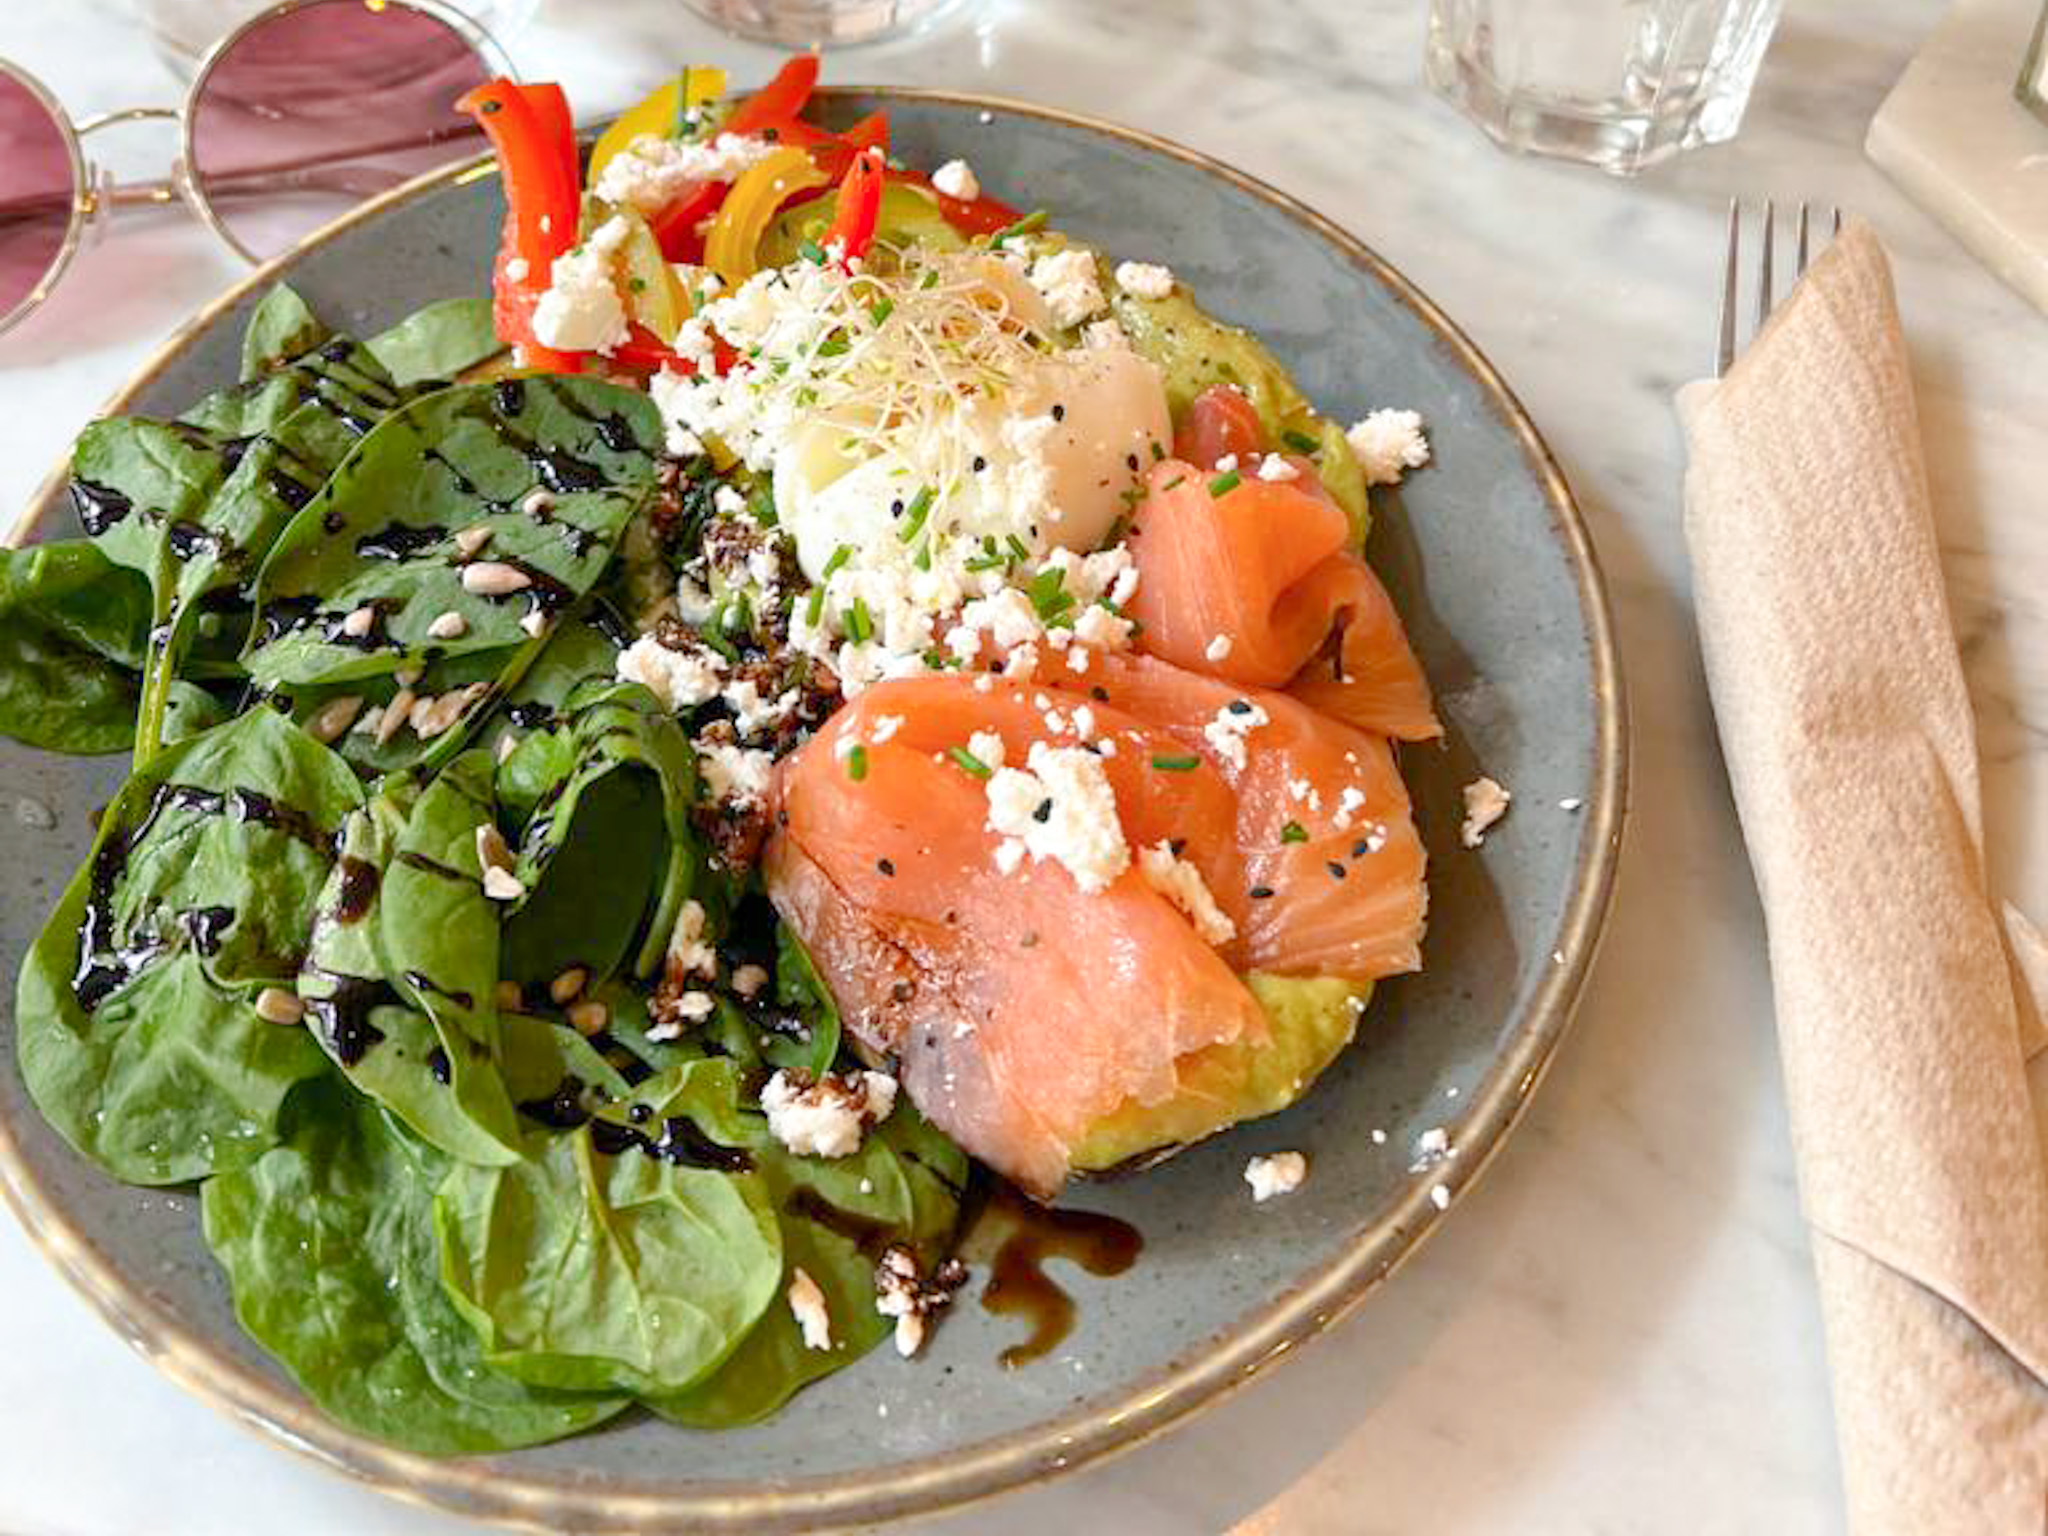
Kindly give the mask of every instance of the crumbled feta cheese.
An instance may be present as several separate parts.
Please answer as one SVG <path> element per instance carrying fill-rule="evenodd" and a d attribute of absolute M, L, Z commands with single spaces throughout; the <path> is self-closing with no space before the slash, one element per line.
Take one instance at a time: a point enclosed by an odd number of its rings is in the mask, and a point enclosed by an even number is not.
<path fill-rule="evenodd" d="M 1239 467 L 1239 460 L 1237 454 L 1229 453 L 1223 455 L 1216 460 L 1212 469 L 1219 474 L 1227 474 L 1237 471 Z"/>
<path fill-rule="evenodd" d="M 875 744 L 885 743 L 896 735 L 904 723 L 904 717 L 897 715 L 882 715 L 875 718 L 869 730 L 869 740 Z"/>
<path fill-rule="evenodd" d="M 1583 800 L 1578 797 L 1567 797 L 1558 801 L 1558 808 L 1568 813 L 1576 812 L 1582 808 Z"/>
<path fill-rule="evenodd" d="M 979 182 L 970 166 L 963 159 L 955 158 L 944 163 L 933 172 L 931 178 L 932 186 L 943 196 L 961 201 L 973 201 L 981 195 Z"/>
<path fill-rule="evenodd" d="M 1220 663 L 1228 658 L 1233 646 L 1232 638 L 1224 634 L 1218 634 L 1209 641 L 1204 651 L 1205 659 L 1212 663 Z"/>
<path fill-rule="evenodd" d="M 1260 480 L 1271 483 L 1284 483 L 1299 479 L 1300 469 L 1285 457 L 1278 454 L 1267 454 L 1261 459 L 1256 474 Z"/>
<path fill-rule="evenodd" d="M 631 231 L 625 219 L 615 215 L 597 227 L 587 239 L 555 259 L 550 270 L 550 285 L 536 305 L 532 321 L 534 337 L 544 345 L 562 350 L 608 352 L 628 339 L 627 317 L 613 275 L 613 258 Z"/>
<path fill-rule="evenodd" d="M 516 284 L 523 283 L 530 274 L 530 264 L 525 258 L 514 256 L 507 261 L 504 270 L 504 275 L 509 282 Z"/>
<path fill-rule="evenodd" d="M 1355 785 L 1346 785 L 1340 793 L 1334 819 L 1338 831 L 1350 829 L 1357 814 L 1367 803 L 1367 796 Z"/>
<path fill-rule="evenodd" d="M 1055 324 L 1063 329 L 1075 327 L 1103 310 L 1106 302 L 1100 285 L 1095 255 L 1087 249 L 1075 247 L 1038 257 L 1030 267 L 1029 280 L 1045 299 Z"/>
<path fill-rule="evenodd" d="M 1197 867 L 1174 852 L 1169 841 L 1163 840 L 1139 850 L 1138 865 L 1147 882 L 1187 917 L 1200 938 L 1213 947 L 1227 944 L 1236 937 L 1235 925 L 1219 906 Z"/>
<path fill-rule="evenodd" d="M 1085 893 L 1103 890 L 1130 866 L 1130 853 L 1118 816 L 1114 794 L 1099 757 L 1084 748 L 1059 748 L 1037 741 L 1031 746 L 1026 769 L 1001 768 L 987 781 L 988 827 L 1018 844 L 1036 861 L 1053 860 L 1065 867 Z"/>
<path fill-rule="evenodd" d="M 749 514 L 749 506 L 745 496 L 729 483 L 719 482 L 713 493 L 713 507 L 716 512 L 728 516 L 740 516 Z"/>
<path fill-rule="evenodd" d="M 759 995 L 769 984 L 772 978 L 766 968 L 756 963 L 748 963 L 740 966 L 732 973 L 731 984 L 734 993 L 745 999 L 751 999 Z"/>
<path fill-rule="evenodd" d="M 1219 758 L 1233 770 L 1242 771 L 1247 765 L 1246 739 L 1252 731 L 1270 722 L 1270 717 L 1263 708 L 1244 699 L 1234 699 L 1203 727 L 1204 738 Z"/>
<path fill-rule="evenodd" d="M 787 1303 L 798 1324 L 805 1347 L 812 1350 L 829 1351 L 832 1347 L 830 1316 L 823 1291 L 801 1266 L 794 1266 L 786 1292 Z"/>
<path fill-rule="evenodd" d="M 1440 1211 L 1447 1210 L 1452 1198 L 1450 1188 L 1441 1182 L 1433 1185 L 1429 1193 L 1432 1204 Z"/>
<path fill-rule="evenodd" d="M 1119 287 L 1136 297 L 1149 300 L 1159 300 L 1168 297 L 1175 287 L 1175 278 L 1170 269 L 1163 265 L 1125 261 L 1115 267 L 1114 278 Z"/>
<path fill-rule="evenodd" d="M 1083 645 L 1110 652 L 1121 651 L 1129 647 L 1134 630 L 1131 621 L 1100 605 L 1089 605 L 1073 623 L 1074 638 Z"/>
<path fill-rule="evenodd" d="M 1396 484 L 1407 471 L 1428 464 L 1431 455 L 1419 412 L 1384 409 L 1372 412 L 1346 430 L 1346 438 L 1360 464 L 1368 485 Z"/>
<path fill-rule="evenodd" d="M 1290 1193 L 1299 1187 L 1306 1178 L 1308 1167 L 1306 1156 L 1296 1151 L 1284 1151 L 1275 1154 L 1253 1157 L 1247 1162 L 1243 1175 L 1256 1203 Z"/>
<path fill-rule="evenodd" d="M 866 1128 L 887 1119 L 894 1106 L 898 1086 L 895 1078 L 876 1071 L 832 1072 L 814 1080 L 808 1073 L 778 1070 L 762 1090 L 761 1104 L 768 1117 L 769 1131 L 789 1150 L 797 1155 L 841 1158 L 859 1151 Z"/>
<path fill-rule="evenodd" d="M 756 682 L 749 677 L 727 684 L 721 696 L 732 712 L 734 729 L 740 737 L 751 739 L 773 729 L 795 711 L 801 701 L 801 690 L 792 688 L 770 698 L 763 698 Z"/>
<path fill-rule="evenodd" d="M 1000 768 L 1004 765 L 1006 749 L 1003 737 L 993 730 L 975 731 L 970 737 L 967 746 L 967 752 L 992 771 Z"/>
<path fill-rule="evenodd" d="M 966 1282 L 967 1270 L 958 1259 L 946 1259 L 927 1277 L 913 1250 L 903 1244 L 891 1244 L 883 1253 L 875 1271 L 876 1309 L 882 1316 L 895 1318 L 894 1342 L 899 1354 L 906 1358 L 916 1354 L 926 1338 L 929 1317 L 949 1304 L 954 1293 Z"/>
<path fill-rule="evenodd" d="M 1427 1129 L 1416 1140 L 1416 1158 L 1410 1171 L 1419 1171 L 1440 1162 L 1454 1154 L 1448 1132 L 1444 1127 L 1438 1126 Z"/>
<path fill-rule="evenodd" d="M 1507 813 L 1512 797 L 1508 790 L 1490 777 L 1482 776 L 1463 787 L 1462 792 L 1465 814 L 1461 829 L 1461 841 L 1466 848 L 1476 848 L 1480 846 L 1487 831 Z"/>
<path fill-rule="evenodd" d="M 1130 338 L 1119 322 L 1111 317 L 1089 322 L 1083 329 L 1082 337 L 1083 347 L 1098 350 L 1130 349 Z"/>
<path fill-rule="evenodd" d="M 665 974 L 681 979 L 692 975 L 711 976 L 716 972 L 716 952 L 705 939 L 707 913 L 696 899 L 687 899 L 681 904 L 665 950 Z"/>
<path fill-rule="evenodd" d="M 687 649 L 670 648 L 652 634 L 643 634 L 615 658 L 615 673 L 621 680 L 643 684 L 671 713 L 695 707 L 719 696 L 723 683 L 724 658 L 708 647 L 692 642 Z"/>
<path fill-rule="evenodd" d="M 658 213 L 690 185 L 703 182 L 730 182 L 781 147 L 768 139 L 723 133 L 708 142 L 642 135 L 606 162 L 590 192 L 608 204 L 629 206 L 644 214 Z"/>
<path fill-rule="evenodd" d="M 699 766 L 711 798 L 717 802 L 734 806 L 745 806 L 766 800 L 774 759 L 768 751 L 736 747 L 730 744 L 699 738 L 695 743 Z"/>

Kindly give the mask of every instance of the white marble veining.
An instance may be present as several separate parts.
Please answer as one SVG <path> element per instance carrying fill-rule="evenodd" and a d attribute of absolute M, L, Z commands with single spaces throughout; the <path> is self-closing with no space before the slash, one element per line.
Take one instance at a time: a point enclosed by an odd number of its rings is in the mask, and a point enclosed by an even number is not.
<path fill-rule="evenodd" d="M 1791 4 L 1743 137 L 1625 184 L 1576 168 L 1505 158 L 1420 86 L 1421 0 L 1309 0 L 1248 6 L 1237 0 L 991 0 L 933 37 L 833 59 L 833 78 L 968 85 L 1116 117 L 1228 158 L 1330 213 L 1410 272 L 1494 357 L 1550 437 L 1586 505 L 1613 587 L 1635 716 L 1637 803 L 1615 918 L 1579 1024 L 1522 1131 L 1440 1237 L 1334 1335 L 1165 1440 L 1101 1467 L 920 1529 L 965 1536 L 1068 1530 L 1191 1533 L 1832 1531 L 1841 1518 L 1826 1378 L 1777 1072 L 1760 923 L 1722 777 L 1698 666 L 1677 510 L 1680 465 L 1670 390 L 1706 363 L 1723 211 L 1729 194 L 1834 200 L 1872 221 L 1894 254 L 1916 365 L 1954 602 L 1981 721 L 1994 876 L 2035 913 L 2048 912 L 2048 809 L 2039 750 L 2048 715 L 2048 523 L 2039 510 L 2048 404 L 2048 323 L 1983 270 L 1860 157 L 1865 125 L 1940 8 L 1930 0 Z M 0 1221 L 0 1529 L 43 1536 L 198 1536 L 258 1529 L 308 1536 L 398 1536 L 470 1529 L 337 1480 L 215 1417 L 130 1354 Z M 202 228 L 175 215 L 137 215 L 85 257 L 48 311 L 0 344 L 0 508 L 15 508 L 95 406 L 176 321 L 238 272 Z M 546 0 L 538 25 L 511 45 L 530 73 L 559 74 L 586 110 L 619 105 L 683 58 L 715 58 L 758 78 L 770 56 L 717 41 L 673 0 Z M 10 0 L 0 8 L 0 54 L 25 62 L 79 112 L 174 94 L 142 38 L 114 0 Z M 106 147 L 130 174 L 153 174 L 171 148 L 147 126 Z"/>

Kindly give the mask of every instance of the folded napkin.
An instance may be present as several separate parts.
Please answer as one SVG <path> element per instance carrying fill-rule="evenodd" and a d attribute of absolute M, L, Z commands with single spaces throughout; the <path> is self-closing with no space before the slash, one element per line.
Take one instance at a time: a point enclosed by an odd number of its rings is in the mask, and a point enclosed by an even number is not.
<path fill-rule="evenodd" d="M 1766 916 L 1777 1017 L 1803 1206 L 1812 1229 L 1852 1529 L 1867 1532 L 2041 1532 L 2048 1523 L 2048 1179 L 2025 1063 L 2042 1038 L 2024 976 L 2048 976 L 2048 957 L 2024 923 L 2007 924 L 1986 888 L 1978 771 L 1970 709 L 1945 598 L 1907 359 L 1887 262 L 1875 238 L 1859 225 L 1832 244 L 1724 380 L 1691 386 L 1679 397 L 1690 449 L 1685 512 L 1703 654 L 1728 770 Z"/>

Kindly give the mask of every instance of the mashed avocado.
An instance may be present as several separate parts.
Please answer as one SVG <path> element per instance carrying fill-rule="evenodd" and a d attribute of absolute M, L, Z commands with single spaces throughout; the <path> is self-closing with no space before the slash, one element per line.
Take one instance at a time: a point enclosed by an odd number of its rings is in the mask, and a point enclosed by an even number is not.
<path fill-rule="evenodd" d="M 1111 296 L 1111 309 L 1138 352 L 1158 365 L 1164 375 L 1170 410 L 1178 423 L 1197 394 L 1216 383 L 1235 384 L 1250 398 L 1273 446 L 1301 452 L 1302 443 L 1286 441 L 1289 434 L 1316 442 L 1311 457 L 1326 488 L 1351 517 L 1355 542 L 1362 545 L 1370 524 L 1364 476 L 1339 425 L 1317 414 L 1284 368 L 1259 339 L 1241 328 L 1224 325 L 1204 312 L 1183 287 L 1177 287 L 1163 299 L 1142 299 L 1116 288 Z"/>
<path fill-rule="evenodd" d="M 1351 1040 L 1372 986 L 1336 978 L 1290 978 L 1253 972 L 1244 979 L 1267 1013 L 1272 1038 L 1262 1047 L 1244 1041 L 1206 1048 L 1181 1063 L 1181 1090 L 1167 1102 L 1147 1107 L 1128 1102 L 1099 1122 L 1073 1154 L 1073 1166 L 1080 1171 L 1103 1171 L 1150 1151 L 1199 1139 L 1236 1123 L 1277 1112 L 1297 1100 Z"/>

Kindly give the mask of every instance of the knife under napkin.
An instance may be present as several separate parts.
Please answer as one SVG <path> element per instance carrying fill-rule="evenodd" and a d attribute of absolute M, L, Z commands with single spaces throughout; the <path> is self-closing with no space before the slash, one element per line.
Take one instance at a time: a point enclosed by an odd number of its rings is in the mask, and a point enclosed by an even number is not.
<path fill-rule="evenodd" d="M 1685 518 L 1706 676 L 1763 909 L 1802 1201 L 1813 1234 L 1851 1526 L 1862 1532 L 2041 1532 L 2048 1524 L 2048 1176 L 2025 1061 L 2044 1042 L 2025 976 L 2048 979 L 2048 955 L 2023 921 L 2008 922 L 1987 889 L 1973 723 L 1943 587 L 1909 368 L 1887 260 L 1869 229 L 1854 225 L 1827 250 L 1723 380 L 1690 386 L 1679 398 L 1689 446 Z"/>

